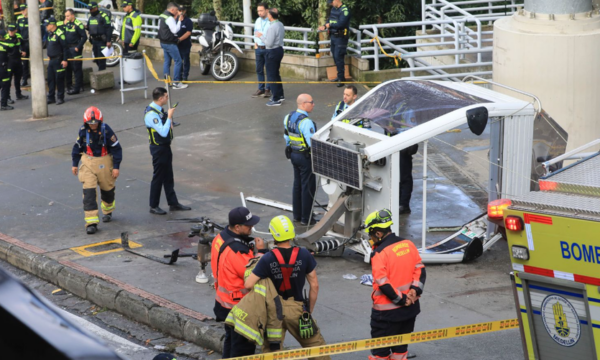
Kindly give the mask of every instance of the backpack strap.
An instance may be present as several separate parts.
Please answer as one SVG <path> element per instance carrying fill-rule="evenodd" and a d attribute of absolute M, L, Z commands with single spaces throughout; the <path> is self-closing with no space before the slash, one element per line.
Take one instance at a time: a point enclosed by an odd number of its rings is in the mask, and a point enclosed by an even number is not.
<path fill-rule="evenodd" d="M 291 290 L 291 286 L 290 279 L 293 272 L 296 261 L 300 248 L 298 247 L 294 247 L 291 255 L 289 263 L 285 263 L 282 254 L 278 248 L 273 249 L 272 251 L 276 258 L 279 263 L 282 275 L 283 282 L 279 288 L 279 291 L 284 292 L 288 290 Z"/>

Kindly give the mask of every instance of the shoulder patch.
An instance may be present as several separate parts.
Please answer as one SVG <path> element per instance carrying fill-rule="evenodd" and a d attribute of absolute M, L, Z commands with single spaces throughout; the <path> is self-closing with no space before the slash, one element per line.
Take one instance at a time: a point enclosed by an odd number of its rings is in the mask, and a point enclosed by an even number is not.
<path fill-rule="evenodd" d="M 348 16 L 349 12 L 346 10 L 344 10 L 344 16 Z"/>
<path fill-rule="evenodd" d="M 314 127 L 311 127 L 310 129 L 310 133 L 313 134 L 315 133 Z"/>
<path fill-rule="evenodd" d="M 110 139 L 113 143 L 117 141 L 116 135 L 113 134 Z"/>
<path fill-rule="evenodd" d="M 155 125 L 156 124 L 158 124 L 158 120 L 156 117 L 154 120 Z"/>

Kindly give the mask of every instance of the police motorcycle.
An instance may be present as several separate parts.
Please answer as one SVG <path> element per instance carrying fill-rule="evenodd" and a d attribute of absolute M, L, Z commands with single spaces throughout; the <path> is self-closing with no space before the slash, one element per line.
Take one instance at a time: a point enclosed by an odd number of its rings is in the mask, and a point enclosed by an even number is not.
<path fill-rule="evenodd" d="M 227 81 L 233 78 L 240 68 L 239 58 L 230 50 L 235 49 L 241 53 L 242 51 L 240 47 L 232 41 L 233 37 L 233 31 L 228 24 L 220 23 L 215 16 L 214 10 L 209 14 L 201 14 L 197 22 L 201 32 L 198 39 L 202 49 L 199 53 L 200 61 L 200 70 L 202 75 L 206 75 L 210 72 L 215 79 L 221 81 Z"/>

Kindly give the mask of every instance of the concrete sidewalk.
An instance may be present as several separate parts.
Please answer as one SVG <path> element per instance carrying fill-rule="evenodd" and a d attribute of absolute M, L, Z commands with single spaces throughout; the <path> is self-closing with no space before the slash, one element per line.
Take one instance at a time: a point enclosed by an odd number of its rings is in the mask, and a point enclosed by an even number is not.
<path fill-rule="evenodd" d="M 239 192 L 291 203 L 292 169 L 284 154 L 282 121 L 285 115 L 296 109 L 295 99 L 299 93 L 310 93 L 317 102 L 312 117 L 320 127 L 329 120 L 342 91 L 331 84 L 315 85 L 284 85 L 286 102 L 280 107 L 265 107 L 267 99 L 250 97 L 256 85 L 192 84 L 188 89 L 171 91 L 172 102 L 179 102 L 175 118 L 183 125 L 176 127 L 173 146 L 176 192 L 181 203 L 192 207 L 193 211 L 157 216 L 148 213 L 148 199 L 152 168 L 142 110 L 152 99 L 144 99 L 142 91 L 125 93 L 126 103 L 122 106 L 118 89 L 70 96 L 64 106 L 49 105 L 50 119 L 30 121 L 29 101 L 18 102 L 16 110 L 0 113 L 3 130 L 0 135 L 0 234 L 0 257 L 9 261 L 93 302 L 106 301 L 102 306 L 110 306 L 112 294 L 116 310 L 189 341 L 218 350 L 222 326 L 213 322 L 214 291 L 208 286 L 194 282 L 199 263 L 188 258 L 180 259 L 176 265 L 166 266 L 118 250 L 118 245 L 105 244 L 87 249 L 101 254 L 84 256 L 70 249 L 119 239 L 122 231 L 129 231 L 130 240 L 142 245 L 140 250 L 159 257 L 179 247 L 184 252 L 195 252 L 197 241 L 186 236 L 191 223 L 167 223 L 168 219 L 205 216 L 224 224 L 230 209 L 241 205 Z M 417 321 L 417 331 L 516 317 L 508 273 L 511 269 L 505 242 L 501 242 L 472 264 L 427 266 L 427 285 L 422 300 L 422 312 Z M 106 123 L 115 130 L 124 149 L 124 158 L 116 185 L 116 209 L 112 223 L 99 225 L 100 232 L 90 237 L 84 231 L 81 184 L 71 173 L 71 151 L 86 108 L 92 105 L 101 108 Z M 358 280 L 345 280 L 342 276 L 350 273 L 359 277 L 370 272 L 370 266 L 362 261 L 362 257 L 349 252 L 342 258 L 317 258 L 320 291 L 315 314 L 326 340 L 331 343 L 370 337 L 369 319 L 371 304 L 369 287 L 360 285 Z M 509 330 L 493 334 L 415 345 L 412 349 L 422 358 L 466 359 L 518 359 L 523 357 L 518 330 Z M 428 186 L 429 226 L 452 226 L 461 224 L 482 212 L 480 206 L 462 191 L 443 173 L 430 173 L 436 181 Z M 415 187 L 412 214 L 402 218 L 401 234 L 420 244 L 421 233 L 420 156 L 415 156 Z M 262 218 L 256 229 L 267 232 L 269 219 L 281 211 L 249 203 L 251 210 Z M 189 80 L 210 80 L 193 67 Z M 465 145 L 473 139 L 465 134 L 462 138 L 452 135 L 456 145 Z M 365 352 L 338 356 L 344 359 L 365 359 Z M 254 74 L 239 73 L 234 80 L 255 80 Z M 149 78 L 149 93 L 160 83 Z M 289 336 L 285 346 L 294 347 L 298 344 Z M 153 63 L 161 76 L 162 64 Z M 321 192 L 317 197 L 323 202 L 327 199 Z M 359 86 L 359 96 L 367 91 Z"/>

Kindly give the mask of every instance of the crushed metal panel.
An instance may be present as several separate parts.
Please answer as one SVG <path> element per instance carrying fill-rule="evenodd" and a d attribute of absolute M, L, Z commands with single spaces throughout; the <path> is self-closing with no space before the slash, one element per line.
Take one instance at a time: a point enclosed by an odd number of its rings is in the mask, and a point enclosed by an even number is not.
<path fill-rule="evenodd" d="M 568 135 L 566 131 L 547 113 L 543 109 L 536 117 L 534 121 L 533 148 L 533 160 L 531 173 L 532 183 L 531 181 L 530 191 L 536 191 L 540 189 L 537 182 L 545 173 L 545 170 L 542 165 L 543 162 L 557 157 L 565 153 L 567 145 Z M 551 172 L 561 168 L 563 163 L 559 162 L 551 167 Z"/>
<path fill-rule="evenodd" d="M 512 197 L 524 194 L 530 190 L 531 175 L 534 122 L 533 116 L 509 116 L 504 118 L 503 165 L 501 188 L 502 197 Z"/>

